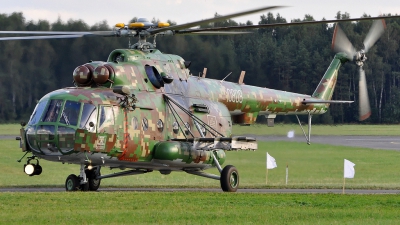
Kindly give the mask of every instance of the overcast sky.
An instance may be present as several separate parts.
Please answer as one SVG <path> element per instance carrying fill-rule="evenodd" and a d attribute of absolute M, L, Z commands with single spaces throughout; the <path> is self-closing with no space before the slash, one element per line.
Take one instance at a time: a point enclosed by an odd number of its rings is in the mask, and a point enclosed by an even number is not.
<path fill-rule="evenodd" d="M 110 26 L 120 22 L 126 23 L 134 17 L 145 17 L 149 19 L 155 18 L 164 21 L 169 19 L 180 24 L 205 19 L 212 18 L 216 12 L 222 15 L 233 13 L 265 6 L 290 6 L 272 11 L 275 16 L 278 13 L 289 21 L 292 19 L 303 19 L 305 14 L 311 14 L 316 20 L 327 19 L 333 19 L 338 11 L 350 13 L 351 18 L 361 17 L 365 13 L 372 16 L 377 16 L 382 13 L 400 14 L 400 0 L 359 0 L 343 1 L 299 0 L 190 0 L 78 0 L 12 0 L 10 1 L 2 1 L 0 11 L 3 14 L 9 14 L 13 12 L 22 12 L 27 20 L 34 20 L 45 19 L 51 22 L 55 22 L 59 16 L 64 22 L 70 19 L 81 19 L 90 25 L 106 20 Z M 250 19 L 254 24 L 258 23 L 260 16 L 264 13 L 258 13 L 251 16 L 233 18 L 238 22 L 245 22 Z"/>

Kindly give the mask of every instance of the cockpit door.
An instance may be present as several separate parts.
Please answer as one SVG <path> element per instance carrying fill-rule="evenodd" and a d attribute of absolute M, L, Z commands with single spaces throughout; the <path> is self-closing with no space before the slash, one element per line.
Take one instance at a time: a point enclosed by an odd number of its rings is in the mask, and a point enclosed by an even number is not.
<path fill-rule="evenodd" d="M 115 116 L 113 108 L 113 106 L 109 105 L 99 105 L 98 118 L 97 120 L 96 133 L 100 133 L 115 134 Z"/>

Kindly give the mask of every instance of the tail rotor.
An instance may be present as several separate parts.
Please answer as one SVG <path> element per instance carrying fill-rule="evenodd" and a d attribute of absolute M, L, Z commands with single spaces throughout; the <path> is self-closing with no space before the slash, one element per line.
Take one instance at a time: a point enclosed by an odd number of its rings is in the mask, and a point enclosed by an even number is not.
<path fill-rule="evenodd" d="M 368 94 L 367 87 L 365 72 L 365 71 L 361 65 L 359 68 L 359 76 L 360 74 L 359 83 L 359 120 L 362 121 L 370 117 L 371 113 L 371 111 Z"/>
<path fill-rule="evenodd" d="M 386 24 L 384 20 L 375 20 L 372 25 L 369 32 L 366 37 L 363 43 L 364 45 L 364 49 L 366 54 L 368 51 L 375 43 L 381 36 L 384 32 L 386 28 Z"/>
<path fill-rule="evenodd" d="M 356 50 L 343 31 L 337 24 L 334 31 L 332 43 L 332 49 L 336 52 L 341 52 L 346 54 L 346 58 L 351 61 L 355 61 L 356 64 L 359 68 L 359 120 L 362 121 L 370 117 L 371 113 L 371 110 L 369 101 L 365 71 L 363 68 L 364 63 L 367 59 L 366 55 L 365 55 L 385 31 L 386 27 L 384 20 L 375 20 L 372 25 L 364 41 L 364 48 L 359 51 Z"/>
<path fill-rule="evenodd" d="M 335 28 L 332 41 L 332 47 L 333 51 L 338 52 L 342 52 L 346 53 L 346 57 L 351 61 L 352 61 L 357 52 L 356 51 L 352 44 L 349 40 L 346 35 L 341 28 L 337 25 L 336 24 Z"/>

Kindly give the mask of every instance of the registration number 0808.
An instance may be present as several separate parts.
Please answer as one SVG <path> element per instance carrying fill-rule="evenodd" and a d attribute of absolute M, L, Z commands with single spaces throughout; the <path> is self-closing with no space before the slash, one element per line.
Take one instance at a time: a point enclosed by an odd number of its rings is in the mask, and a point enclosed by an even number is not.
<path fill-rule="evenodd" d="M 241 90 L 229 89 L 226 90 L 227 96 L 227 102 L 242 103 L 243 99 L 243 94 Z"/>

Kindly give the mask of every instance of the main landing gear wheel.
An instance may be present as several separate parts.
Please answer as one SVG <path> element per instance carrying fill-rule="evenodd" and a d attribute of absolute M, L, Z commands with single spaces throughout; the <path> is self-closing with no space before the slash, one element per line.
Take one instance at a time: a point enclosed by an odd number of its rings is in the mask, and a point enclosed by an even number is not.
<path fill-rule="evenodd" d="M 221 187 L 224 192 L 236 192 L 238 188 L 239 184 L 239 174 L 237 170 L 234 166 L 230 165 L 226 165 L 228 166 L 225 166 L 221 173 L 220 180 Z"/>
<path fill-rule="evenodd" d="M 80 180 L 76 175 L 72 174 L 67 177 L 65 185 L 66 191 L 75 191 L 79 190 L 80 186 Z"/>
<path fill-rule="evenodd" d="M 84 184 L 80 184 L 80 190 L 83 191 L 89 191 L 90 187 L 89 186 L 89 182 L 88 182 Z M 79 177 L 79 181 L 80 180 L 83 178 Z"/>
<path fill-rule="evenodd" d="M 86 175 L 88 179 L 88 183 L 87 183 L 89 188 L 88 189 L 88 190 L 93 191 L 97 191 L 100 186 L 101 180 L 102 179 L 94 179 L 96 178 L 96 174 L 95 170 L 86 170 Z M 100 176 L 100 173 L 97 175 Z"/>

